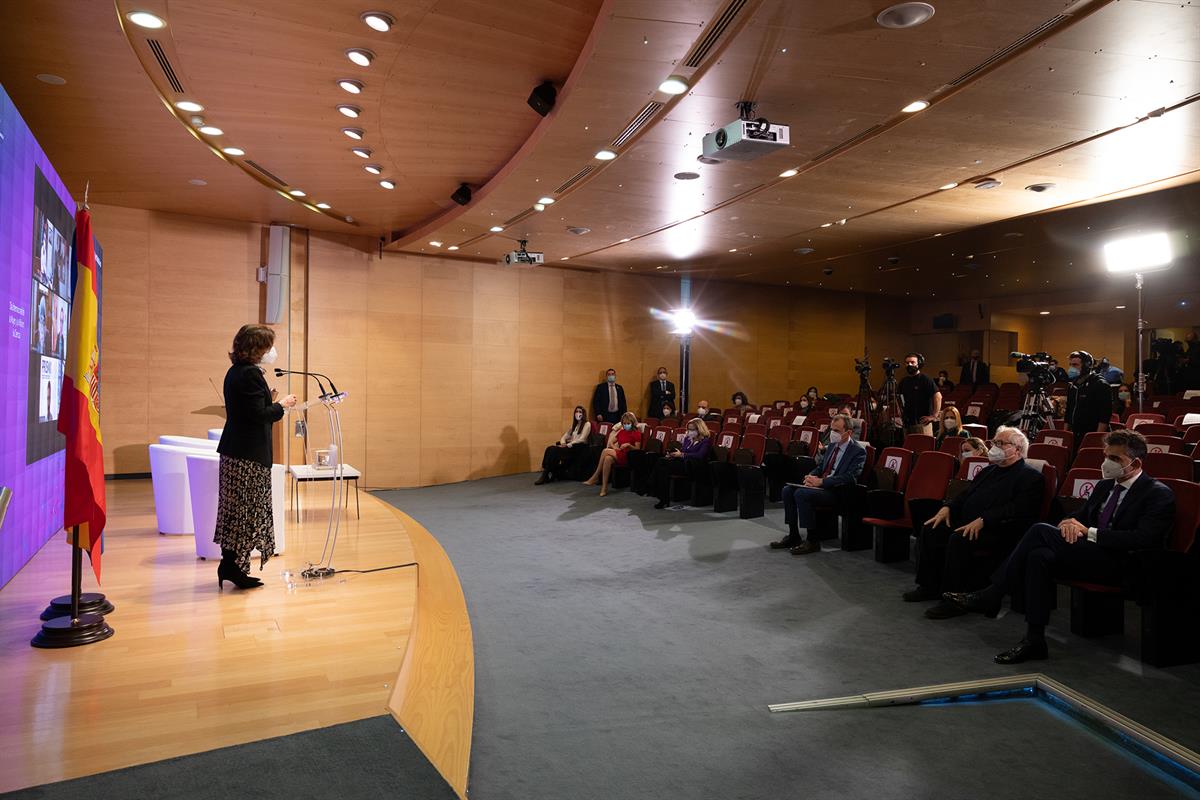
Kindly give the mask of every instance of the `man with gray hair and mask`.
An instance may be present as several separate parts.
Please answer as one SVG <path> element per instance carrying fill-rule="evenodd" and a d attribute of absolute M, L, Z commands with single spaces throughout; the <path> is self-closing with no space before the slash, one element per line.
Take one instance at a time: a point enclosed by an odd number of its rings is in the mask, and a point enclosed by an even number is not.
<path fill-rule="evenodd" d="M 983 547 L 995 554 L 988 570 L 1008 555 L 1021 535 L 1037 520 L 1044 495 L 1044 479 L 1039 471 L 1025 462 L 1029 441 L 1020 429 L 1001 426 L 989 444 L 988 465 L 979 472 L 965 491 L 946 504 L 920 528 L 916 578 L 917 588 L 904 593 L 905 602 L 940 600 L 924 612 L 929 619 L 945 619 L 967 613 L 963 608 L 942 598 L 942 592 L 964 592 L 986 581 L 986 572 L 976 568 L 976 548 Z M 972 581 L 973 571 L 978 577 Z"/>

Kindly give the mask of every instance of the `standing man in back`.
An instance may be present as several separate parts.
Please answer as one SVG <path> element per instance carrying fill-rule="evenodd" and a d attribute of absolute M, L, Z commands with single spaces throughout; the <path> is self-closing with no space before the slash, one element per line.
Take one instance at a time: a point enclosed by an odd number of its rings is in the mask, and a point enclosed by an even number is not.
<path fill-rule="evenodd" d="M 942 396 L 933 380 L 921 372 L 925 359 L 921 354 L 913 352 L 905 357 L 907 375 L 899 383 L 898 392 L 903 404 L 903 422 L 906 433 L 914 433 L 932 435 L 932 422 L 936 420 L 941 410 Z"/>
<path fill-rule="evenodd" d="M 678 409 L 676 399 L 676 387 L 668 378 L 667 367 L 658 367 L 656 378 L 648 385 L 649 403 L 646 416 L 656 417 L 668 406 L 672 409 L 678 410 L 682 413 L 683 409 Z"/>
<path fill-rule="evenodd" d="M 969 359 L 964 362 L 959 383 L 969 385 L 973 388 L 981 384 L 986 384 L 990 382 L 989 365 L 982 361 L 980 349 L 976 348 L 971 351 Z"/>
<path fill-rule="evenodd" d="M 598 417 L 607 422 L 615 424 L 620 421 L 622 416 L 628 410 L 623 387 L 617 383 L 615 369 L 609 368 L 606 372 L 605 381 L 597 385 L 594 391 L 592 405 L 594 417 Z"/>

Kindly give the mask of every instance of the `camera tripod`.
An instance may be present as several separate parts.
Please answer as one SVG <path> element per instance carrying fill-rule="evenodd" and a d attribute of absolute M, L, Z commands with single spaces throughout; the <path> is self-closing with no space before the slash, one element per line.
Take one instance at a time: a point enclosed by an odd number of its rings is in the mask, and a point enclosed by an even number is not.
<path fill-rule="evenodd" d="M 862 421 L 862 429 L 859 434 L 860 441 L 868 441 L 875 427 L 870 408 L 870 404 L 873 394 L 869 381 L 869 377 L 871 369 L 868 358 L 865 353 L 862 361 L 856 361 L 856 370 L 859 376 L 859 386 L 857 392 L 857 404 L 858 414 Z"/>
<path fill-rule="evenodd" d="M 1017 426 L 1028 438 L 1032 442 L 1043 429 L 1050 427 L 1049 419 L 1053 412 L 1053 406 L 1047 397 L 1044 386 L 1039 385 L 1031 389 L 1027 395 L 1021 411 L 1009 419 L 1010 425 L 1016 418 Z"/>
<path fill-rule="evenodd" d="M 902 417 L 902 401 L 898 393 L 898 384 L 895 378 L 895 364 L 891 369 L 886 362 L 884 368 L 886 378 L 878 393 L 878 406 L 874 423 L 874 438 L 871 443 L 880 450 L 886 447 L 899 446 L 904 442 L 904 428 L 900 421 Z"/>

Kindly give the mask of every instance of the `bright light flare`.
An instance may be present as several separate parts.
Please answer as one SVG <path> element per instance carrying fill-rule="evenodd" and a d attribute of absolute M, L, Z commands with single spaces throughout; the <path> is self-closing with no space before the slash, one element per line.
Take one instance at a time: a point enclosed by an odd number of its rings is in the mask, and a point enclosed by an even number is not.
<path fill-rule="evenodd" d="M 1164 231 L 1112 241 L 1104 245 L 1104 253 L 1107 270 L 1111 273 L 1119 273 L 1142 272 L 1170 267 L 1172 256 L 1169 238 Z"/>

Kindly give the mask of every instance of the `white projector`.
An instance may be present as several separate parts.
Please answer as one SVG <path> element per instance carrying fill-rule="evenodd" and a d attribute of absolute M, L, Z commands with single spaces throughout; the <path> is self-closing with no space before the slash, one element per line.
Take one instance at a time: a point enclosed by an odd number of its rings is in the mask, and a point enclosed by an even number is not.
<path fill-rule="evenodd" d="M 703 157 L 721 160 L 753 160 L 778 151 L 782 147 L 786 147 L 790 144 L 789 129 L 787 125 L 762 124 L 754 120 L 738 120 L 704 136 L 703 141 Z"/>
<path fill-rule="evenodd" d="M 510 252 L 504 255 L 503 263 L 507 265 L 523 264 L 530 265 L 544 264 L 544 253 L 520 250 Z"/>

